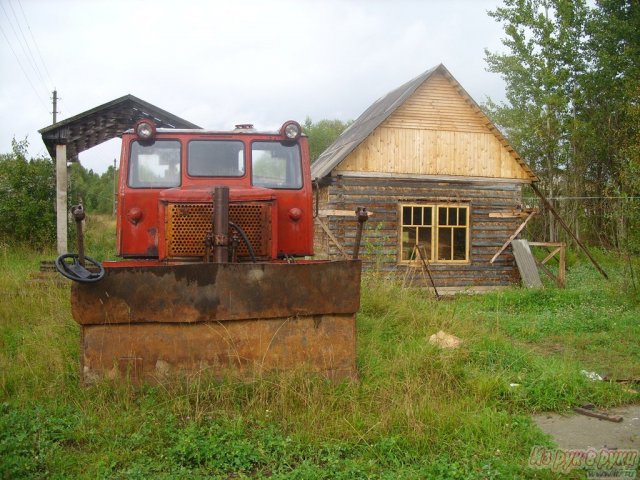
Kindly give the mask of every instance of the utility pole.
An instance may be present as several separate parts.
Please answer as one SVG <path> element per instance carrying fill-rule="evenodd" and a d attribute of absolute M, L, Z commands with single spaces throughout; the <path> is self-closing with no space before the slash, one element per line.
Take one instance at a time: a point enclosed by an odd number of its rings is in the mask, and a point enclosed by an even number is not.
<path fill-rule="evenodd" d="M 53 109 L 52 113 L 53 117 L 53 124 L 57 123 L 57 113 L 59 113 L 57 110 L 57 100 L 58 102 L 57 90 L 53 89 L 55 90 L 52 93 L 52 97 Z"/>

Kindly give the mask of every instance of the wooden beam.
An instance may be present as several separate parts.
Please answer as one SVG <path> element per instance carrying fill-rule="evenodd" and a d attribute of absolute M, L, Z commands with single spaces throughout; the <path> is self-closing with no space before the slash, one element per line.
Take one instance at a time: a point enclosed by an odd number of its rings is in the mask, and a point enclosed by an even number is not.
<path fill-rule="evenodd" d="M 530 209 L 526 209 L 524 210 L 513 210 L 509 212 L 490 212 L 489 215 L 490 218 L 525 218 L 534 210 Z"/>
<path fill-rule="evenodd" d="M 551 276 L 561 288 L 565 288 L 566 282 L 566 244 L 561 242 L 529 242 L 529 246 L 538 246 L 547 248 L 556 247 L 553 251 L 549 253 L 545 259 L 540 262 L 538 262 L 547 275 Z M 558 274 L 557 278 L 552 276 L 550 270 L 546 269 L 546 263 L 557 254 L 559 252 L 558 269 Z"/>
<path fill-rule="evenodd" d="M 543 202 L 545 206 L 553 215 L 558 221 L 567 233 L 569 233 L 583 251 L 585 253 L 592 263 L 605 279 L 608 279 L 608 275 L 606 273 L 598 263 L 592 256 L 588 250 L 577 237 L 571 229 L 567 225 L 555 209 L 538 188 L 534 183 L 531 183 L 531 187 L 536 194 L 540 197 Z"/>
<path fill-rule="evenodd" d="M 561 251 L 562 247 L 557 247 L 556 249 L 549 253 L 547 257 L 540 263 L 545 264 L 559 252 Z"/>
<path fill-rule="evenodd" d="M 315 218 L 315 219 L 330 239 L 336 246 L 341 253 L 342 253 L 344 257 L 348 259 L 349 257 L 347 253 L 343 247 L 336 238 L 325 223 L 318 217 Z"/>
<path fill-rule="evenodd" d="M 536 265 L 542 269 L 544 273 L 560 287 L 562 288 L 563 286 L 559 279 L 555 277 L 549 268 L 538 260 L 534 258 Z"/>
<path fill-rule="evenodd" d="M 415 249 L 416 249 L 422 263 L 423 273 L 426 271 L 427 274 L 435 293 L 436 299 L 440 300 L 440 294 L 439 294 L 430 270 L 428 266 L 428 256 L 426 255 L 425 246 L 420 246 L 416 243 Z"/>
<path fill-rule="evenodd" d="M 563 289 L 566 285 L 566 248 L 564 245 L 560 248 L 559 266 L 558 281 Z"/>
<path fill-rule="evenodd" d="M 356 216 L 355 210 L 346 210 L 330 209 L 324 210 L 319 210 L 318 215 L 323 217 L 330 216 Z M 368 216 L 371 217 L 375 214 L 372 212 L 368 212 Z"/>
<path fill-rule="evenodd" d="M 528 214 L 509 212 L 492 212 L 488 214 L 490 218 L 513 218 L 526 217 L 527 215 Z"/>
<path fill-rule="evenodd" d="M 539 242 L 529 241 L 529 245 L 531 246 L 552 247 L 559 247 L 566 246 L 564 242 Z"/>
<path fill-rule="evenodd" d="M 511 236 L 503 245 L 490 261 L 490 263 L 494 263 L 496 259 L 508 246 L 517 236 L 524 228 L 528 222 L 536 213 L 536 211 L 531 211 L 525 220 Z"/>

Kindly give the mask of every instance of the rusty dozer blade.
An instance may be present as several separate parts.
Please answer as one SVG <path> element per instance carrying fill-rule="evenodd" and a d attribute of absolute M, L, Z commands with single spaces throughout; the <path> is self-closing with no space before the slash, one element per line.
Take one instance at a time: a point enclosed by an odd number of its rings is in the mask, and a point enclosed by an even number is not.
<path fill-rule="evenodd" d="M 72 311 L 74 319 L 81 325 L 82 379 L 86 384 L 101 378 L 127 377 L 133 381 L 163 381 L 173 376 L 206 371 L 217 377 L 229 372 L 244 376 L 262 372 L 303 367 L 333 379 L 355 378 L 356 331 L 355 314 L 359 308 L 361 263 L 356 260 L 339 261 L 300 261 L 296 263 L 225 263 L 168 265 L 150 262 L 105 264 L 106 275 L 101 282 L 90 284 L 74 283 L 72 287 Z"/>

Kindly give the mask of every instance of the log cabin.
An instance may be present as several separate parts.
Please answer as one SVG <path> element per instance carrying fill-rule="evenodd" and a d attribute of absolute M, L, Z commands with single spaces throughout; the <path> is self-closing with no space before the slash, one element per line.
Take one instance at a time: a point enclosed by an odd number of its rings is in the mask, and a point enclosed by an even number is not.
<path fill-rule="evenodd" d="M 406 278 L 408 271 L 415 270 L 419 257 L 418 247 L 427 258 L 430 271 L 439 290 L 486 290 L 518 282 L 519 274 L 509 247 L 491 263 L 492 259 L 521 223 L 522 186 L 539 180 L 482 110 L 445 67 L 440 64 L 378 99 L 329 146 L 312 165 L 312 176 L 317 184 L 315 247 L 317 255 L 331 258 L 350 254 L 355 244 L 356 222 L 352 213 L 357 206 L 365 206 L 372 215 L 365 228 L 360 256 L 366 269 Z"/>

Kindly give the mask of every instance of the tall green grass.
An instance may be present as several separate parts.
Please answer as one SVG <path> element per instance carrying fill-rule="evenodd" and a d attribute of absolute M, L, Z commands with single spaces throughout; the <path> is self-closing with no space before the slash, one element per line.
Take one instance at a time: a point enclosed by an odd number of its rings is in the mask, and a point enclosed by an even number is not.
<path fill-rule="evenodd" d="M 617 377 L 640 376 L 638 302 L 629 289 L 623 263 L 615 260 L 606 265 L 613 280 L 603 282 L 588 264 L 576 263 L 568 274 L 568 289 L 523 290 L 515 288 L 480 296 L 463 296 L 438 302 L 424 289 L 402 289 L 395 282 L 364 276 L 361 311 L 358 316 L 358 381 L 335 384 L 295 369 L 282 375 L 265 375 L 249 380 L 209 378 L 204 372 L 171 385 L 136 387 L 104 383 L 85 388 L 79 385 L 79 329 L 70 316 L 68 290 L 51 283 L 30 283 L 30 275 L 50 253 L 38 254 L 18 249 L 0 249 L 0 475 L 4 478 L 272 478 L 557 478 L 550 472 L 525 468 L 531 446 L 551 443 L 532 423 L 529 414 L 541 411 L 565 411 L 586 401 L 605 407 L 640 400 L 639 395 L 615 383 L 589 381 L 580 371 L 586 368 Z M 441 329 L 464 340 L 458 350 L 442 350 L 428 343 L 428 337 Z M 109 257 L 108 246 L 88 243 L 87 254 L 101 258 Z M 103 223 L 86 233 L 100 239 L 111 226 Z"/>

